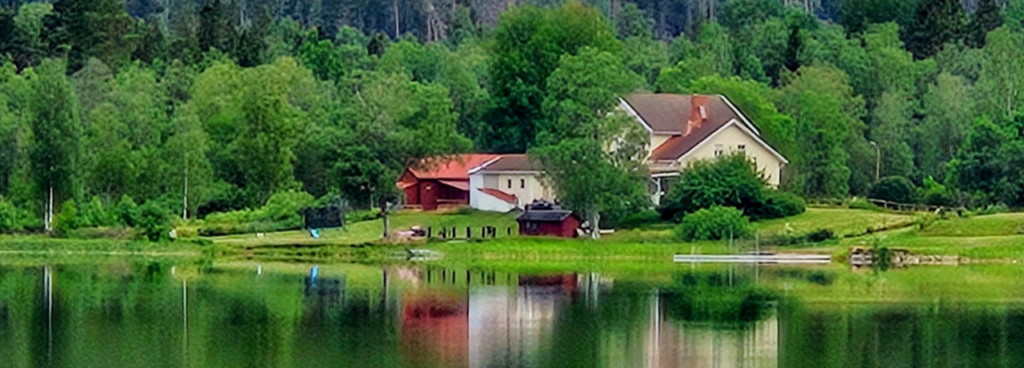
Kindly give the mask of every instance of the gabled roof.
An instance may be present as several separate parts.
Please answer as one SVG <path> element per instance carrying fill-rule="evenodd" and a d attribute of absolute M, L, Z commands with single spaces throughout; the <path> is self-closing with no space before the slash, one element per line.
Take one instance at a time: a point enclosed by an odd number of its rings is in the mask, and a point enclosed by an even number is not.
<path fill-rule="evenodd" d="M 443 179 L 468 180 L 470 170 L 474 168 L 482 165 L 499 157 L 499 155 L 489 154 L 464 154 L 460 155 L 441 157 L 436 157 L 425 159 L 415 168 L 408 169 L 417 179 Z"/>
<path fill-rule="evenodd" d="M 489 161 L 469 171 L 470 175 L 480 172 L 542 172 L 541 163 L 525 154 L 506 154 L 499 157 L 495 160 Z"/>
<path fill-rule="evenodd" d="M 646 129 L 655 134 L 671 135 L 671 137 L 659 146 L 654 148 L 651 154 L 651 161 L 672 161 L 680 159 L 727 126 L 734 123 L 784 162 L 789 162 L 762 140 L 758 129 L 750 120 L 723 95 L 639 94 L 634 94 L 623 97 L 620 102 L 624 110 L 639 121 Z M 698 116 L 699 124 L 689 124 L 695 115 L 694 99 L 699 99 L 698 107 L 703 106 Z"/>
<path fill-rule="evenodd" d="M 683 134 L 693 108 L 693 95 L 667 94 L 632 94 L 624 97 L 623 101 L 642 119 L 642 123 L 646 124 L 652 132 L 663 134 Z M 707 118 L 703 123 L 702 128 L 706 128 L 712 131 L 734 119 L 740 119 L 740 113 L 732 108 L 721 95 L 711 95 L 701 96 L 697 97 L 705 97 L 707 102 L 706 106 Z"/>
<path fill-rule="evenodd" d="M 500 190 L 488 188 L 477 188 L 482 192 L 492 196 L 508 203 L 513 204 L 518 204 L 518 197 L 512 194 L 506 193 Z"/>
<path fill-rule="evenodd" d="M 534 210 L 525 212 L 517 218 L 517 221 L 553 222 L 560 222 L 573 215 L 571 211 L 561 210 Z"/>

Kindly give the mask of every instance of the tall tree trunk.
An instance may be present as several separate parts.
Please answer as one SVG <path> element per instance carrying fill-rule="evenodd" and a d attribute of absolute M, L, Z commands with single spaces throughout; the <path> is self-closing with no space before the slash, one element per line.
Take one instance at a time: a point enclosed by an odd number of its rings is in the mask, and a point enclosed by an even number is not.
<path fill-rule="evenodd" d="M 394 27 L 395 35 L 395 39 L 398 39 L 400 36 L 399 10 L 398 1 L 398 0 L 393 0 Z"/>
<path fill-rule="evenodd" d="M 591 239 L 600 239 L 600 226 L 599 228 L 600 215 L 597 210 L 591 210 L 589 214 L 588 222 L 590 222 L 591 230 Z"/>
<path fill-rule="evenodd" d="M 46 207 L 46 211 L 44 217 L 44 227 L 46 232 L 48 233 L 52 232 L 53 228 L 53 204 L 54 200 L 53 195 L 53 186 L 49 186 L 48 197 Z"/>
<path fill-rule="evenodd" d="M 188 221 L 188 167 L 186 162 L 184 181 L 183 196 L 183 213 L 182 217 L 184 221 Z"/>

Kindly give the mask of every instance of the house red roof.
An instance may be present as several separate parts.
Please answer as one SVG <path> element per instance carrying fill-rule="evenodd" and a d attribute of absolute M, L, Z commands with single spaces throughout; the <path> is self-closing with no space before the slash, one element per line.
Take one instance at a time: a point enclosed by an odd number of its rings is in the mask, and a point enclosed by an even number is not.
<path fill-rule="evenodd" d="M 454 156 L 438 157 L 424 159 L 417 168 L 409 168 L 409 170 L 417 179 L 444 179 L 467 180 L 469 179 L 468 171 L 483 164 L 500 157 L 500 155 L 488 154 L 463 154 Z"/>
<path fill-rule="evenodd" d="M 497 198 L 511 204 L 517 204 L 518 200 L 517 196 L 495 189 L 487 188 L 479 188 L 480 191 L 487 194 Z"/>

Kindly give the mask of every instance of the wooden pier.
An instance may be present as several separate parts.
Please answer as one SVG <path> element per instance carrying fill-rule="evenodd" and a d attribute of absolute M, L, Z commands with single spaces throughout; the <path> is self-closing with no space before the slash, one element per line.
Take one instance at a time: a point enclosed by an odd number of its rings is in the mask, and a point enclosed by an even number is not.
<path fill-rule="evenodd" d="M 831 263 L 831 256 L 827 255 L 785 254 L 750 254 L 748 255 L 675 255 L 672 260 L 677 263 L 730 263 L 753 264 L 827 264 Z"/>

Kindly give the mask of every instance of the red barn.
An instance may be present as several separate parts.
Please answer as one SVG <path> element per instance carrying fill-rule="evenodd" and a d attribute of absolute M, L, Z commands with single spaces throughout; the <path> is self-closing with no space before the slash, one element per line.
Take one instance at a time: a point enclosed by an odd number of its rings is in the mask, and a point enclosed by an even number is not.
<path fill-rule="evenodd" d="M 469 171 L 477 167 L 496 159 L 501 156 L 490 154 L 465 154 L 452 157 L 442 157 L 426 159 L 416 168 L 407 168 L 396 185 L 405 193 L 407 208 L 419 208 L 430 211 L 445 207 L 449 208 L 469 205 Z"/>
<path fill-rule="evenodd" d="M 570 211 L 556 209 L 546 210 L 531 210 L 529 209 L 516 219 L 519 225 L 519 234 L 533 236 L 548 236 L 572 238 L 577 236 L 577 230 L 582 222 Z"/>

